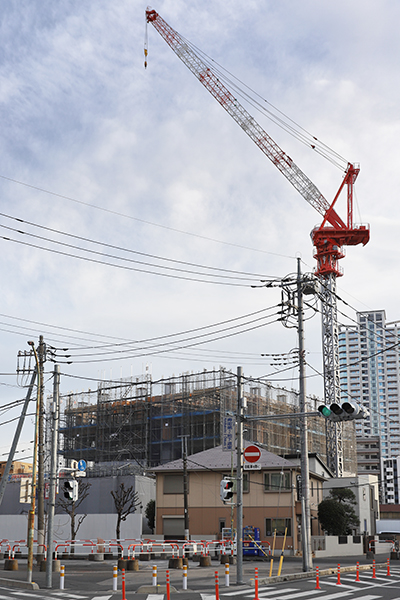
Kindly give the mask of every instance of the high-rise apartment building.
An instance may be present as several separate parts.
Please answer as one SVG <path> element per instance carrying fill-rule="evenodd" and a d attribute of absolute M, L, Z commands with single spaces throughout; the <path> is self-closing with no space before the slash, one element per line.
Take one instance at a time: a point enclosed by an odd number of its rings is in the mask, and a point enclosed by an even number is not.
<path fill-rule="evenodd" d="M 369 419 L 355 421 L 357 438 L 379 437 L 382 460 L 400 456 L 399 386 L 400 378 L 400 322 L 386 323 L 385 310 L 357 313 L 357 326 L 341 326 L 339 338 L 340 374 L 342 401 L 353 400 L 360 403 L 370 411 Z"/>

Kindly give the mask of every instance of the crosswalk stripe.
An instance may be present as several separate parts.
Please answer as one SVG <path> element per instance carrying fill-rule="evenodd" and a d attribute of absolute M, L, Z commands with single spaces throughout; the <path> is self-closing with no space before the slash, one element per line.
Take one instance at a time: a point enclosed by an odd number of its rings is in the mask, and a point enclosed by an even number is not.
<path fill-rule="evenodd" d="M 232 596 L 237 596 L 246 594 L 246 592 L 250 592 L 252 590 L 248 589 L 250 590 L 242 590 L 238 591 L 226 592 L 225 591 L 220 594 L 222 596 L 227 596 L 231 597 Z"/>
<path fill-rule="evenodd" d="M 75 600 L 86 600 L 88 596 L 84 596 L 70 593 L 64 593 L 61 591 L 53 591 L 51 595 L 55 597 L 59 596 L 64 600 L 64 599 Z M 108 600 L 111 596 L 103 596 L 99 598 L 106 598 L 106 600 Z"/>
<path fill-rule="evenodd" d="M 246 594 L 246 592 L 250 592 L 253 591 L 249 588 L 248 590 L 233 591 L 229 592 L 224 592 L 220 593 L 220 596 L 237 596 Z M 261 592 L 265 590 L 275 590 L 275 588 L 270 586 L 261 586 L 263 587 L 259 587 L 259 592 Z"/>
<path fill-rule="evenodd" d="M 347 585 L 342 583 L 340 585 L 341 588 L 346 588 L 352 590 L 359 590 L 359 587 L 351 585 Z M 334 586 L 338 585 L 336 582 L 324 580 L 325 581 L 319 582 L 322 583 L 325 585 L 329 585 Z M 341 582 L 343 579 L 344 578 L 341 578 Z"/>
<path fill-rule="evenodd" d="M 333 594 L 324 595 L 320 598 L 323 598 L 323 600 L 335 600 L 339 598 L 343 598 L 343 596 L 347 596 L 347 595 L 351 594 L 351 592 L 345 591 L 343 592 L 341 592 Z M 357 600 L 362 600 L 359 598 L 357 598 Z M 322 590 L 317 590 L 320 591 Z"/>
<path fill-rule="evenodd" d="M 271 591 L 267 591 L 259 593 L 259 597 L 268 599 L 271 596 L 276 597 L 274 596 L 291 592 L 296 592 L 298 588 L 283 588 L 285 589 L 276 590 L 272 589 Z M 254 595 L 254 591 L 252 595 L 248 595 L 247 597 L 253 597 Z M 281 600 L 283 600 L 283 596 L 280 596 Z"/>
<path fill-rule="evenodd" d="M 108 596 L 96 596 L 90 599 L 93 600 L 109 600 L 111 597 L 111 595 L 106 595 Z"/>
<path fill-rule="evenodd" d="M 147 596 L 147 600 L 163 600 L 164 596 L 164 594 L 148 594 Z M 94 598 L 93 600 L 95 600 Z"/>
<path fill-rule="evenodd" d="M 291 600 L 296 598 L 300 598 L 306 596 L 308 597 L 312 595 L 319 594 L 320 596 L 320 590 L 319 590 L 313 589 L 315 590 L 311 590 L 300 592 L 293 594 L 289 594 L 285 596 L 279 596 L 279 600 Z M 276 594 L 277 593 L 275 593 L 270 596 L 271 595 L 263 595 L 265 594 L 260 595 L 261 598 L 265 597 L 266 598 L 271 598 L 269 599 L 275 598 Z M 285 592 L 289 591 L 285 589 L 284 592 Z"/>
<path fill-rule="evenodd" d="M 200 593 L 202 600 L 216 600 L 216 598 L 215 594 L 204 594 Z"/>
<path fill-rule="evenodd" d="M 382 596 L 374 595 L 364 595 L 366 596 L 361 596 L 356 599 L 359 600 L 373 600 L 377 599 L 382 598 Z"/>

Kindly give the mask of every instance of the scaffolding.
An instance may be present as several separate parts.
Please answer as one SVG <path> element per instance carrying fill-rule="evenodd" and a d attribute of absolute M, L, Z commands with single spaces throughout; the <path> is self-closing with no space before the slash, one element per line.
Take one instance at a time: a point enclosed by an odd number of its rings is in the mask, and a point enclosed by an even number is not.
<path fill-rule="evenodd" d="M 237 378 L 231 371 L 222 368 L 196 373 L 187 373 L 155 381 L 149 375 L 116 381 L 101 381 L 97 390 L 64 396 L 62 404 L 61 451 L 66 459 L 82 459 L 98 467 L 132 464 L 143 470 L 180 458 L 182 454 L 182 437 L 187 436 L 187 454 L 192 454 L 220 445 L 222 438 L 222 418 L 228 411 L 235 412 L 237 403 Z M 243 386 L 247 404 L 246 416 L 296 414 L 299 410 L 299 400 L 297 391 L 275 387 L 265 380 L 245 381 Z M 295 418 L 278 421 L 250 421 L 245 425 L 244 439 L 261 444 L 271 452 L 280 455 L 298 453 L 300 449 L 300 420 Z M 319 454 L 322 460 L 326 461 L 326 440 L 324 420 L 317 417 L 309 419 L 309 451 Z M 353 472 L 356 464 L 354 424 L 349 422 L 344 428 L 345 471 Z M 320 401 L 315 397 L 308 397 L 308 410 L 315 412 Z"/>

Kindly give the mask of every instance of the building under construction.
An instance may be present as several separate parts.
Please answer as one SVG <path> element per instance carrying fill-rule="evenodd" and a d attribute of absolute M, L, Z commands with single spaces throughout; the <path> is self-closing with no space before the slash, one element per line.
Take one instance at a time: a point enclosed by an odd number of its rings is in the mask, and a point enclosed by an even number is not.
<path fill-rule="evenodd" d="M 131 463 L 143 469 L 159 465 L 181 457 L 183 440 L 187 439 L 187 454 L 193 454 L 221 444 L 223 417 L 229 412 L 236 412 L 237 400 L 237 377 L 232 372 L 222 369 L 185 374 L 155 381 L 148 375 L 142 377 L 100 383 L 97 390 L 63 396 L 62 400 L 61 451 L 66 459 L 84 459 L 94 467 L 106 464 L 115 466 Z M 265 380 L 244 379 L 243 391 L 247 402 L 246 416 L 277 415 L 293 414 L 292 418 L 284 417 L 274 421 L 259 420 L 245 422 L 244 439 L 263 444 L 268 451 L 281 455 L 299 453 L 301 448 L 299 410 L 299 397 L 296 391 L 275 387 Z M 311 416 L 308 420 L 308 435 L 309 451 L 316 453 L 326 462 L 326 448 L 325 419 Z M 356 448 L 353 422 L 344 423 L 343 432 L 344 471 L 356 473 Z M 320 401 L 315 397 L 309 397 L 307 410 L 315 412 Z"/>

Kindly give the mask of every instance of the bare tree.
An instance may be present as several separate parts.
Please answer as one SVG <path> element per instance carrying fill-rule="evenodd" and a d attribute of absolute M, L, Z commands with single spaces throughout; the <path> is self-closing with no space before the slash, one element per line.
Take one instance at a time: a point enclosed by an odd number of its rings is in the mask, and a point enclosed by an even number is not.
<path fill-rule="evenodd" d="M 75 542 L 76 536 L 81 525 L 88 513 L 77 516 L 76 512 L 78 508 L 88 496 L 91 485 L 88 481 L 85 481 L 80 478 L 78 481 L 78 499 L 75 501 L 67 499 L 61 494 L 58 495 L 57 506 L 60 510 L 68 514 L 70 518 L 71 534 L 70 539 Z M 71 551 L 71 554 L 74 554 L 75 548 L 72 542 Z"/>
<path fill-rule="evenodd" d="M 129 514 L 132 514 L 136 512 L 136 508 L 141 505 L 138 492 L 134 491 L 133 486 L 131 486 L 125 489 L 124 483 L 121 483 L 116 491 L 112 491 L 110 492 L 113 498 L 117 514 L 116 535 L 118 541 L 120 538 L 120 532 L 121 522 L 126 520 Z M 118 553 L 120 556 L 121 552 L 119 547 Z"/>

